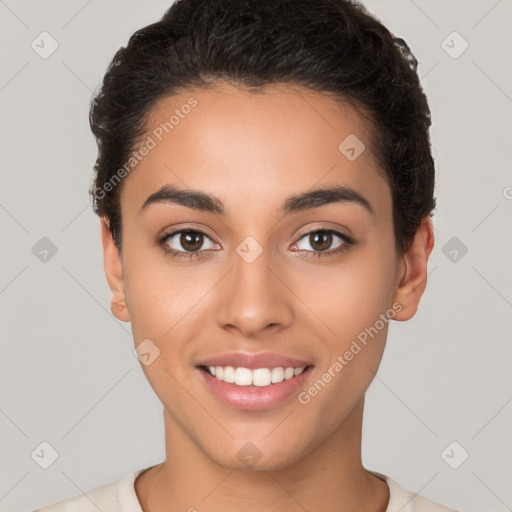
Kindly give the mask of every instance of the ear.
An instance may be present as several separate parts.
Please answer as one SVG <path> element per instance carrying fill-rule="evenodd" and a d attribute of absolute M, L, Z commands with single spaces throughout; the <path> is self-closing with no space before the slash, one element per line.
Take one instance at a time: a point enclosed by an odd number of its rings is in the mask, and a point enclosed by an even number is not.
<path fill-rule="evenodd" d="M 130 320 L 129 312 L 126 303 L 122 267 L 122 263 L 118 248 L 115 245 L 108 221 L 105 217 L 101 217 L 100 223 L 104 257 L 104 269 L 109 286 L 112 293 L 111 304 L 111 310 L 114 316 L 122 321 L 129 322 Z"/>
<path fill-rule="evenodd" d="M 421 224 L 416 233 L 413 241 L 410 247 L 401 257 L 399 280 L 394 297 L 394 302 L 400 303 L 403 308 L 394 317 L 395 320 L 403 321 L 408 320 L 414 316 L 416 312 L 427 283 L 427 262 L 434 245 L 434 236 L 431 216 L 427 216 L 422 220 Z"/>

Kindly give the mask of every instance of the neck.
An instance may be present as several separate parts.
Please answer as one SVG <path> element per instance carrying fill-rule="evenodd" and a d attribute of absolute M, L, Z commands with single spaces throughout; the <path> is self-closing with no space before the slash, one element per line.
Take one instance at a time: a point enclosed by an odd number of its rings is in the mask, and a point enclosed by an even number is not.
<path fill-rule="evenodd" d="M 249 471 L 220 466 L 204 452 L 164 409 L 166 460 L 138 477 L 135 482 L 135 489 L 144 512 L 210 511 L 237 512 L 241 510 L 275 511 L 304 510 L 319 510 L 337 512 L 384 512 L 390 496 L 387 484 L 366 471 L 360 462 L 363 403 L 362 399 L 354 408 L 335 432 L 322 443 L 296 461 L 280 469 Z"/>

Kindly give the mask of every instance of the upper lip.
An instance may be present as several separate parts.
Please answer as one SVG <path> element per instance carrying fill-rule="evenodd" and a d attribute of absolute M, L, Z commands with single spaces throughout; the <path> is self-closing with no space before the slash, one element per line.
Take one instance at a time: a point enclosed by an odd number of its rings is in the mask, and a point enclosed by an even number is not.
<path fill-rule="evenodd" d="M 265 368 L 286 367 L 301 368 L 310 365 L 311 363 L 275 353 L 263 353 L 253 354 L 241 352 L 234 352 L 222 354 L 208 358 L 198 362 L 197 366 L 202 366 L 215 367 L 219 366 L 224 367 L 231 366 L 236 368 L 241 367 L 250 369 Z"/>

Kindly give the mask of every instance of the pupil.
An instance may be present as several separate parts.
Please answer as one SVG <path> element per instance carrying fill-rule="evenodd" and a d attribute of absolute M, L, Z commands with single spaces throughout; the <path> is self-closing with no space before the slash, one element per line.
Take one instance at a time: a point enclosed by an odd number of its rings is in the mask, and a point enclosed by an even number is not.
<path fill-rule="evenodd" d="M 311 235 L 313 242 L 310 242 L 313 249 L 321 251 L 321 250 L 326 249 L 331 245 L 332 241 L 332 233 L 321 231 Z M 323 247 L 322 245 L 323 242 Z"/>
<path fill-rule="evenodd" d="M 199 250 L 202 245 L 202 236 L 200 233 L 196 233 L 189 231 L 187 232 L 183 232 L 180 237 L 180 242 L 182 246 L 186 249 L 191 251 L 195 251 Z"/>

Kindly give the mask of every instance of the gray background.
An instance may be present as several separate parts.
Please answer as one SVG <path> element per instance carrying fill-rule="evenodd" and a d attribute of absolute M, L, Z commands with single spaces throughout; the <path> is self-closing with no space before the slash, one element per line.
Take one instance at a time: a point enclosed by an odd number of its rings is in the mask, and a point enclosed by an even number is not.
<path fill-rule="evenodd" d="M 145 378 L 133 351 L 130 325 L 118 322 L 109 311 L 109 292 L 103 272 L 98 220 L 91 211 L 87 194 L 97 149 L 88 126 L 88 102 L 114 53 L 135 30 L 156 20 L 171 3 L 167 1 L 22 1 L 0 0 L 0 35 L 3 49 L 0 73 L 1 139 L 0 221 L 2 230 L 2 263 L 0 267 L 0 303 L 2 310 L 2 356 L 0 360 L 0 510 L 18 512 L 56 502 L 118 479 L 132 471 L 164 460 L 162 407 Z M 390 475 L 405 487 L 464 511 L 506 511 L 512 508 L 512 440 L 511 329 L 512 287 L 510 214 L 512 209 L 511 143 L 512 139 L 512 1 L 371 0 L 365 3 L 396 35 L 405 38 L 418 59 L 420 75 L 433 111 L 432 143 L 437 165 L 436 245 L 430 262 L 428 287 L 417 316 L 407 323 L 393 322 L 382 366 L 368 393 L 363 448 L 365 466 Z M 54 447 L 59 457 L 48 469 L 42 469 L 30 455 L 44 440 Z M 60 46 L 45 60 L 30 47 L 42 31 L 48 31 Z M 43 259 L 46 236 L 58 249 Z M 463 458 L 464 449 L 470 457 L 454 470 Z M 466 40 L 470 47 L 460 55 Z"/>

